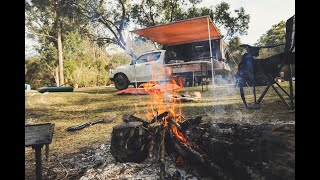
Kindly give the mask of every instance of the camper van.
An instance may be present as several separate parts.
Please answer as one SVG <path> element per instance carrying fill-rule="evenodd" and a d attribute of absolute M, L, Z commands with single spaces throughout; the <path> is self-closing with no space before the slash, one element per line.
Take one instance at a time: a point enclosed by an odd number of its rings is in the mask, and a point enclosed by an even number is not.
<path fill-rule="evenodd" d="M 160 65 L 171 71 L 173 75 L 182 77 L 186 79 L 186 83 L 198 84 L 202 83 L 203 79 L 212 78 L 213 76 L 218 74 L 225 75 L 231 72 L 229 64 L 230 60 L 226 45 L 223 41 L 222 36 L 209 17 L 203 17 L 171 23 L 166 25 L 156 26 L 134 31 L 132 32 L 163 45 L 162 49 L 144 53 L 131 61 L 129 64 L 123 65 L 111 70 L 110 75 L 110 79 L 114 82 L 115 86 L 118 90 L 126 89 L 131 84 L 135 86 L 139 85 L 141 83 L 152 81 L 152 73 L 151 69 Z M 158 78 L 164 81 L 167 79 L 163 73 L 163 78 Z M 191 79 L 190 83 L 187 80 Z"/>

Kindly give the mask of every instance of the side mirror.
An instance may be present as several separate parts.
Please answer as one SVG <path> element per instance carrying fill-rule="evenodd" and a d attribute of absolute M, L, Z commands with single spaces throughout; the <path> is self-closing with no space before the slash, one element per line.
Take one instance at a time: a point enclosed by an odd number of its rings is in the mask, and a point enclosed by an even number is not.
<path fill-rule="evenodd" d="M 130 64 L 130 65 L 134 65 L 135 63 L 133 59 Z"/>

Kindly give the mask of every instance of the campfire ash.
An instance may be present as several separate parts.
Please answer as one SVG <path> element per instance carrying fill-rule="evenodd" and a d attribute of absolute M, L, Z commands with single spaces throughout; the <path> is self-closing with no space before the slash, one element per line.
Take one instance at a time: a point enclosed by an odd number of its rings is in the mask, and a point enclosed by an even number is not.
<path fill-rule="evenodd" d="M 115 179 L 159 179 L 158 173 L 154 173 L 160 171 L 158 164 L 147 161 L 140 163 L 129 162 L 123 163 L 119 163 L 113 159 L 109 151 L 104 158 L 108 158 L 109 159 L 108 163 L 98 168 L 92 168 L 88 169 L 86 173 L 79 180 L 100 179 L 104 180 Z M 201 179 L 196 174 L 197 172 L 184 167 L 182 168 L 176 167 L 175 160 L 173 156 L 165 156 L 165 167 L 166 167 L 165 171 L 167 174 L 168 179 Z M 105 147 L 110 147 L 109 145 Z"/>

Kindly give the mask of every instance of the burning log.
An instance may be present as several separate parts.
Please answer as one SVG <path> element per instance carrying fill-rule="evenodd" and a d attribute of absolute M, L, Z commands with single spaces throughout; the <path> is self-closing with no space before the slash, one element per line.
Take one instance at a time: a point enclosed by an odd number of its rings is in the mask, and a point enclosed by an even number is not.
<path fill-rule="evenodd" d="M 168 116 L 169 113 L 166 111 L 164 112 L 159 115 L 158 115 L 156 119 L 159 120 L 163 119 L 164 117 Z"/>
<path fill-rule="evenodd" d="M 182 131 L 182 129 L 180 125 L 180 124 L 177 123 L 177 122 L 170 118 L 166 119 L 171 123 L 180 131 Z"/>

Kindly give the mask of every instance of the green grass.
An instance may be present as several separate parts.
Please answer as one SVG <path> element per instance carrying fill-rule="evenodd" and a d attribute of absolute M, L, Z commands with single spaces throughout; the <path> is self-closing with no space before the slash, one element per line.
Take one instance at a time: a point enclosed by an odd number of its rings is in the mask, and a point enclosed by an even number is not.
<path fill-rule="evenodd" d="M 91 88 L 83 88 L 77 89 L 73 92 L 66 92 L 43 94 L 32 91 L 26 92 L 25 113 L 25 123 L 55 123 L 55 129 L 52 143 L 50 146 L 50 153 L 67 154 L 79 151 L 81 147 L 97 145 L 110 140 L 111 131 L 113 126 L 122 122 L 122 116 L 126 113 L 135 113 L 134 103 L 138 104 L 142 111 L 145 110 L 145 103 L 151 98 L 147 95 L 115 95 L 116 89 L 113 87 L 93 87 Z M 256 110 L 249 110 L 245 109 L 239 95 L 239 89 L 231 86 L 218 86 L 213 89 L 209 86 L 209 90 L 202 93 L 202 100 L 198 102 L 188 102 L 182 104 L 182 112 L 185 117 L 202 116 L 205 121 L 255 123 L 279 121 L 289 121 L 294 120 L 294 113 L 287 108 L 279 99 L 271 88 L 262 102 L 261 108 Z M 98 124 L 76 132 L 68 132 L 64 130 L 68 127 L 97 119 L 105 115 L 113 115 L 117 115 L 113 123 L 107 124 Z M 201 86 L 197 87 L 189 87 L 182 90 L 179 94 L 190 93 L 196 91 L 201 91 Z M 26 148 L 26 160 L 33 160 L 33 152 L 30 148 Z M 245 88 L 248 100 L 252 102 L 253 95 L 249 95 L 249 89 Z M 287 82 L 282 84 L 288 89 Z M 261 93 L 263 89 L 258 87 L 258 91 Z"/>

